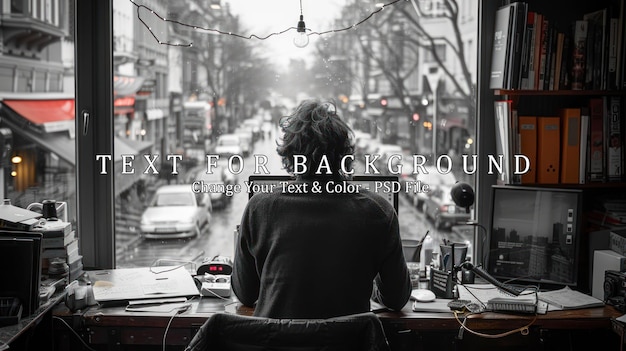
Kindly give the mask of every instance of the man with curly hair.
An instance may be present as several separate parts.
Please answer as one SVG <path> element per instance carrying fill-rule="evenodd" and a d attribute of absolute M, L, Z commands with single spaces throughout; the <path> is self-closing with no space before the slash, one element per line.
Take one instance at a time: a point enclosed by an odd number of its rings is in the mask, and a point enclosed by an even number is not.
<path fill-rule="evenodd" d="M 336 114 L 336 107 L 331 103 L 304 100 L 293 113 L 281 121 L 280 126 L 284 134 L 277 150 L 287 171 L 295 176 L 293 184 L 300 184 L 307 191 L 289 192 L 257 193 L 249 201 L 241 219 L 239 240 L 236 244 L 232 285 L 234 293 L 244 305 L 255 307 L 254 315 L 272 318 L 327 318 L 370 311 L 370 298 L 395 311 L 405 306 L 411 293 L 411 283 L 402 250 L 397 214 L 392 205 L 379 195 L 364 189 L 357 192 L 328 192 L 323 184 L 349 180 L 350 161 L 353 149 L 351 128 Z M 306 167 L 296 167 L 299 159 Z"/>

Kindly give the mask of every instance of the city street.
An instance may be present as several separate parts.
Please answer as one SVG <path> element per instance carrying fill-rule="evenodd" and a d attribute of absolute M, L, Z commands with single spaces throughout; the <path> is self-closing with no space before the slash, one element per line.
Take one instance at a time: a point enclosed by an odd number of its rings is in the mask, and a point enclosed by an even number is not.
<path fill-rule="evenodd" d="M 141 239 L 138 234 L 140 212 L 136 214 L 138 206 L 124 206 L 129 210 L 119 214 L 116 224 L 117 254 L 117 267 L 135 267 L 148 266 L 153 264 L 168 265 L 192 262 L 197 266 L 204 258 L 219 255 L 232 257 L 234 253 L 234 231 L 240 219 L 248 199 L 248 194 L 243 186 L 243 182 L 252 174 L 254 155 L 267 155 L 268 161 L 267 166 L 271 174 L 286 174 L 281 168 L 281 162 L 275 150 L 277 144 L 273 138 L 266 138 L 256 142 L 253 153 L 244 159 L 244 170 L 239 176 L 238 181 L 244 189 L 239 193 L 234 194 L 232 201 L 223 208 L 217 208 L 213 210 L 209 226 L 198 238 L 189 239 L 153 240 Z M 403 239 L 420 240 L 428 230 L 437 253 L 440 244 L 445 239 L 451 242 L 460 242 L 473 241 L 471 237 L 460 235 L 455 231 L 448 229 L 438 230 L 434 228 L 432 221 L 425 219 L 424 214 L 413 207 L 409 199 L 402 194 L 399 198 L 399 216 L 401 235 Z M 193 268 L 190 264 L 189 269 Z"/>

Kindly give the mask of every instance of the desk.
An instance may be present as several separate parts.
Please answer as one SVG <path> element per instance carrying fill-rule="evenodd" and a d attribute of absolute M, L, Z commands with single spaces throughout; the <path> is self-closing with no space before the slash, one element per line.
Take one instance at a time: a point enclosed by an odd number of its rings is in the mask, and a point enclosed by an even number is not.
<path fill-rule="evenodd" d="M 611 319 L 622 314 L 609 306 L 599 308 L 552 312 L 539 316 L 531 326 L 529 336 L 523 336 L 518 333 L 499 339 L 488 339 L 465 332 L 462 339 L 457 338 L 460 326 L 452 313 L 434 313 L 412 312 L 408 303 L 401 312 L 380 312 L 379 315 L 393 350 L 482 350 L 506 348 L 506 350 L 619 350 L 620 338 L 611 330 Z M 98 350 L 135 350 L 142 344 L 141 350 L 161 350 L 165 329 L 170 323 L 166 338 L 168 350 L 183 350 L 199 328 L 212 313 L 227 310 L 246 315 L 252 315 L 252 309 L 235 303 L 213 298 L 203 298 L 192 302 L 191 309 L 172 318 L 174 313 L 125 312 L 124 307 L 91 308 L 78 315 L 71 315 L 60 306 L 55 315 L 66 318 L 80 318 L 81 330 L 77 330 L 92 347 Z M 494 313 L 471 316 L 466 323 L 469 328 L 492 334 L 518 328 L 531 322 L 535 316 L 513 315 Z M 74 349 L 63 346 L 55 349 L 63 350 Z M 56 333 L 64 332 L 57 326 Z"/>
<path fill-rule="evenodd" d="M 0 327 L 0 350 L 4 350 L 8 348 L 13 349 L 24 350 L 31 346 L 36 350 L 38 345 L 43 345 L 48 346 L 52 339 L 51 328 L 42 328 L 42 330 L 36 330 L 36 327 L 44 321 L 50 318 L 50 310 L 62 301 L 65 295 L 65 292 L 57 292 L 51 296 L 49 300 L 41 305 L 32 315 L 21 318 L 17 324 Z M 42 337 L 30 338 L 25 334 L 37 332 L 39 337 L 43 334 L 47 334 Z"/>

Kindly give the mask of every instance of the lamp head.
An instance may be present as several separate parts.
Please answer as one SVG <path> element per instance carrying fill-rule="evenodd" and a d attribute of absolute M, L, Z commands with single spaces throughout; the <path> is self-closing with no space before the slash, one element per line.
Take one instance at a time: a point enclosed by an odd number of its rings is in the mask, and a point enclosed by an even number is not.
<path fill-rule="evenodd" d="M 469 213 L 469 208 L 473 205 L 475 198 L 474 190 L 469 184 L 461 182 L 457 182 L 451 189 L 451 196 L 456 205 L 460 207 L 466 208 L 467 213 Z"/>

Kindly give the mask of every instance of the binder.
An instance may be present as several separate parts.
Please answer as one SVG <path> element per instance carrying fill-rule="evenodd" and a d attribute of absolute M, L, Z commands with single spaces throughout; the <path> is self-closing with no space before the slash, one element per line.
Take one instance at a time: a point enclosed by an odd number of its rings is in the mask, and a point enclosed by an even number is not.
<path fill-rule="evenodd" d="M 519 116 L 518 123 L 519 129 L 520 149 L 520 153 L 528 158 L 530 163 L 528 172 L 521 175 L 521 184 L 531 184 L 536 183 L 537 155 L 537 117 L 533 116 Z"/>
<path fill-rule="evenodd" d="M 581 109 L 580 139 L 580 147 L 579 170 L 579 184 L 585 184 L 587 180 L 588 165 L 589 143 L 589 110 L 586 106 Z"/>
<path fill-rule="evenodd" d="M 561 128 L 562 128 L 561 149 L 560 182 L 566 184 L 579 184 L 580 146 L 580 126 L 581 112 L 579 108 L 564 108 L 560 110 Z"/>
<path fill-rule="evenodd" d="M 549 117 L 539 117 L 537 120 L 538 129 L 537 130 L 538 141 L 537 152 L 537 183 L 544 184 L 556 184 L 559 182 L 560 152 L 560 117 L 551 116 Z"/>

